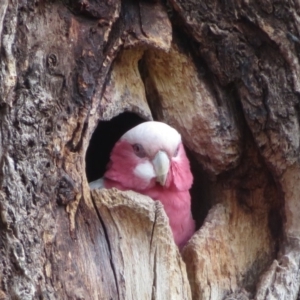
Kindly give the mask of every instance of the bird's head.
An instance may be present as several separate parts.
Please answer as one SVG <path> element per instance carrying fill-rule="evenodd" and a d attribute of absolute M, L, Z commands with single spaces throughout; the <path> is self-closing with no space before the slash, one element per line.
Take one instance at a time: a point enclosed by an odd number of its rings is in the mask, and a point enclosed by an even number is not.
<path fill-rule="evenodd" d="M 116 144 L 113 149 L 111 155 L 111 159 L 104 177 L 128 189 L 141 190 L 147 189 L 156 186 L 180 190 L 180 191 L 187 190 L 191 187 L 192 181 L 192 175 L 190 171 L 189 162 L 186 156 L 180 135 L 175 129 L 164 123 L 153 121 L 149 121 L 138 125 L 125 133 Z"/>

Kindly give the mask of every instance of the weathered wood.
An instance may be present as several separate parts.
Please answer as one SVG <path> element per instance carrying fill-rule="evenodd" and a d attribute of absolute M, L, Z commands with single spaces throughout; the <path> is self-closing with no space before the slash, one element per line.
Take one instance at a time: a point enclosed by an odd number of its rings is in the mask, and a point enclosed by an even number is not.
<path fill-rule="evenodd" d="M 79 1 L 71 4 L 70 9 L 59 2 L 46 2 L 37 6 L 32 3 L 24 4 L 6 1 L 0 8 L 1 34 L 1 138 L 1 232 L 0 249 L 1 297 L 7 299 L 126 299 L 131 295 L 135 298 L 144 293 L 158 299 L 164 299 L 171 294 L 180 299 L 190 299 L 190 290 L 185 271 L 185 267 L 174 243 L 170 243 L 170 235 L 159 243 L 153 241 L 152 252 L 145 264 L 130 260 L 142 248 L 139 242 L 130 254 L 123 249 L 117 250 L 114 240 L 109 240 L 105 229 L 113 229 L 113 224 L 107 224 L 99 219 L 100 213 L 105 216 L 104 203 L 97 211 L 91 199 L 85 173 L 85 155 L 92 132 L 100 119 L 110 118 L 121 112 L 119 108 L 120 101 L 127 102 L 129 94 L 106 105 L 102 101 L 121 72 L 127 69 L 134 77 L 127 76 L 129 88 L 137 77 L 137 59 L 133 56 L 132 65 L 122 58 L 127 52 L 122 53 L 109 74 L 110 66 L 123 43 L 130 46 L 129 37 L 132 33 L 131 25 L 140 29 L 138 19 L 131 19 L 127 16 L 139 12 L 139 4 L 128 4 L 121 17 L 121 3 L 116 1 L 109 4 L 86 6 Z M 160 3 L 146 6 L 151 12 L 152 27 L 146 22 L 142 28 L 147 34 L 142 41 L 135 37 L 137 47 L 150 45 L 162 49 L 169 47 L 171 38 L 170 22 Z M 138 274 L 147 269 L 152 277 L 151 282 L 143 281 L 143 276 L 127 276 L 125 286 L 121 276 L 122 272 L 126 275 L 134 262 Z M 124 104 L 125 110 L 139 109 L 140 115 L 150 118 L 150 113 L 145 101 L 143 108 L 136 95 L 136 103 Z M 147 224 L 151 230 L 168 230 L 165 219 L 157 213 L 157 226 L 154 226 L 151 217 Z M 113 260 L 110 246 L 115 251 L 123 251 L 123 259 L 128 262 L 126 269 Z M 154 28 L 166 28 L 164 38 L 160 38 L 162 33 Z M 176 290 L 169 289 L 168 286 L 177 285 Z M 145 246 L 149 250 L 150 236 Z M 163 224 L 159 223 L 160 217 L 164 219 Z M 140 53 L 138 48 L 131 53 Z M 122 220 L 115 217 L 115 223 Z M 136 211 L 136 219 L 141 217 Z M 142 91 L 141 84 L 137 94 Z M 116 83 L 122 85 L 119 78 Z M 139 280 L 140 286 L 134 285 Z M 153 211 L 155 203 L 151 202 Z M 166 270 L 169 266 L 173 272 Z"/>
<path fill-rule="evenodd" d="M 297 3 L 291 3 L 290 9 L 286 9 L 284 3 L 272 6 L 270 2 L 269 16 L 265 17 L 265 8 L 263 4 L 254 6 L 252 1 L 242 6 L 240 1 L 233 2 L 227 6 L 219 1 L 210 1 L 204 5 L 176 0 L 172 2 L 188 27 L 193 38 L 200 44 L 198 52 L 204 59 L 208 65 L 210 70 L 219 81 L 219 85 L 224 86 L 233 83 L 243 106 L 243 112 L 261 153 L 268 162 L 278 172 L 294 162 L 297 156 L 299 145 L 299 126 L 297 118 L 296 107 L 298 100 L 298 92 L 299 64 L 295 47 L 295 41 L 290 37 L 299 33 L 293 32 L 298 27 L 297 10 Z M 198 15 L 191 13 L 197 11 Z"/>
<path fill-rule="evenodd" d="M 223 299 L 233 292 L 237 293 L 244 288 L 250 296 L 254 294 L 257 281 L 262 272 L 269 266 L 278 249 L 281 232 L 280 214 L 281 204 L 274 181 L 263 165 L 261 160 L 253 148 L 249 145 L 240 166 L 223 178 L 219 178 L 215 194 L 220 203 L 212 208 L 200 229 L 194 236 L 184 250 L 183 257 L 186 263 L 193 294 L 198 299 Z"/>
<path fill-rule="evenodd" d="M 299 151 L 299 4 L 292 1 L 205 1 L 171 0 L 166 5 L 159 1 L 33 1 L 3 0 L 0 5 L 0 127 L 1 143 L 0 154 L 1 168 L 0 185 L 0 299 L 140 299 L 297 299 L 299 292 L 299 165 L 298 161 Z M 133 112 L 145 119 L 158 119 L 168 123 L 180 131 L 193 159 L 193 170 L 201 169 L 201 176 L 195 175 L 195 184 L 203 187 L 207 205 L 212 207 L 202 226 L 182 252 L 185 264 L 172 240 L 166 217 L 159 203 L 130 192 L 106 191 L 90 192 L 85 173 L 85 155 L 92 135 L 99 121 L 108 120 L 125 111 Z M 204 210 L 203 199 L 196 193 L 193 200 L 194 216 L 199 222 Z"/>
<path fill-rule="evenodd" d="M 171 0 L 172 5 L 180 17 L 188 34 L 198 45 L 194 53 L 202 58 L 207 66 L 207 70 L 212 77 L 216 79 L 216 85 L 222 90 L 234 89 L 234 97 L 238 96 L 247 125 L 253 136 L 256 145 L 277 185 L 272 201 L 276 203 L 276 197 L 285 202 L 285 210 L 275 205 L 271 210 L 267 210 L 265 214 L 275 211 L 279 212 L 275 218 L 280 224 L 280 214 L 284 215 L 284 236 L 281 240 L 280 250 L 277 255 L 279 261 L 286 262 L 282 269 L 276 268 L 277 260 L 275 260 L 261 280 L 256 294 L 257 299 L 297 299 L 299 284 L 287 284 L 297 279 L 299 245 L 297 241 L 299 237 L 298 212 L 298 166 L 297 159 L 299 151 L 299 123 L 298 119 L 299 83 L 299 57 L 298 53 L 299 19 L 298 13 L 299 5 L 295 2 L 286 3 L 269 1 L 249 2 L 235 1 L 231 2 L 211 1 L 198 3 L 191 1 Z M 242 185 L 246 185 L 250 178 L 244 178 Z M 245 199 L 251 200 L 252 191 Z M 261 201 L 269 200 L 266 196 L 262 196 Z M 244 283 L 240 283 L 239 288 L 245 287 Z M 228 260 L 226 265 L 231 265 Z"/>
<path fill-rule="evenodd" d="M 236 123 L 235 117 L 231 112 L 228 106 L 228 98 L 224 93 L 217 98 L 212 89 L 213 84 L 209 82 L 205 76 L 199 76 L 199 71 L 192 58 L 189 54 L 180 49 L 174 42 L 171 49 L 168 53 L 156 50 L 149 50 L 145 53 L 144 74 L 145 87 L 152 110 L 157 119 L 167 122 L 179 130 L 188 148 L 192 150 L 199 162 L 211 173 L 216 174 L 229 169 L 237 165 L 241 152 L 241 142 L 239 129 Z"/>
<path fill-rule="evenodd" d="M 150 109 L 147 102 L 144 86 L 138 70 L 138 61 L 142 58 L 144 51 L 141 47 L 137 49 L 131 49 L 122 51 L 118 56 L 114 62 L 109 80 L 106 86 L 104 94 L 101 100 L 101 116 L 103 120 L 110 120 L 112 116 L 120 114 L 126 111 L 130 111 L 142 116 L 146 119 L 151 120 L 152 116 Z"/>
<path fill-rule="evenodd" d="M 186 270 L 180 254 L 174 242 L 167 218 L 162 206 L 159 202 L 154 202 L 151 198 L 137 194 L 133 192 L 120 192 L 114 189 L 110 191 L 93 191 L 92 196 L 100 218 L 105 227 L 106 235 L 109 244 L 111 259 L 115 274 L 116 285 L 118 288 L 119 299 L 191 299 L 189 283 L 187 279 Z"/>

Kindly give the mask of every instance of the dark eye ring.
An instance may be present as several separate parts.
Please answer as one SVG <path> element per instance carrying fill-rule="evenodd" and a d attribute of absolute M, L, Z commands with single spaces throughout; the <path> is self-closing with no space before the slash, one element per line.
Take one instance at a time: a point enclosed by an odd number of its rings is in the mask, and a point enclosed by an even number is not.
<path fill-rule="evenodd" d="M 132 145 L 132 146 L 135 153 L 138 157 L 142 158 L 146 157 L 146 154 L 144 149 L 142 145 L 140 144 L 136 144 Z"/>

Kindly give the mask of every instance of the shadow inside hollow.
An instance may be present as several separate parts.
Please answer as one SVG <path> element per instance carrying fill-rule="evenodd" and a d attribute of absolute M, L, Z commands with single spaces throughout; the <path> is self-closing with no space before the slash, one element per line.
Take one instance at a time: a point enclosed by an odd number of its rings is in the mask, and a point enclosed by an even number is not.
<path fill-rule="evenodd" d="M 109 161 L 111 151 L 114 145 L 125 132 L 139 124 L 146 121 L 134 113 L 125 112 L 119 115 L 108 121 L 100 121 L 91 138 L 89 146 L 87 150 L 86 157 L 86 172 L 87 178 L 89 182 L 97 179 L 102 177 L 105 172 L 107 164 Z"/>

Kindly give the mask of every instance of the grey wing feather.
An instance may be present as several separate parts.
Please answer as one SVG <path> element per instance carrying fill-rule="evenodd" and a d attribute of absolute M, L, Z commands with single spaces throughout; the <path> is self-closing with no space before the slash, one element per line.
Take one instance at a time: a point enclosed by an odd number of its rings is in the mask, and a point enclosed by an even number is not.
<path fill-rule="evenodd" d="M 91 190 L 95 189 L 99 189 L 104 188 L 104 182 L 103 178 L 100 178 L 96 180 L 89 183 L 89 186 Z"/>

